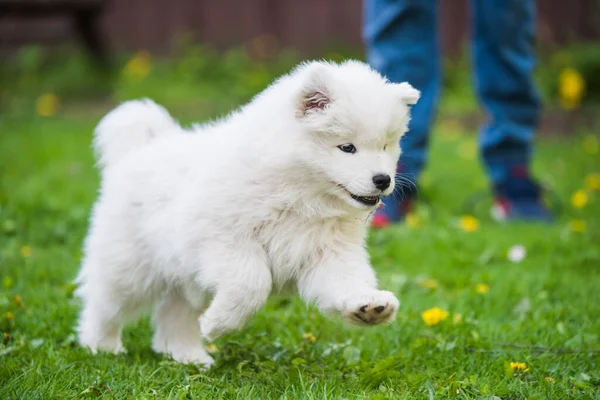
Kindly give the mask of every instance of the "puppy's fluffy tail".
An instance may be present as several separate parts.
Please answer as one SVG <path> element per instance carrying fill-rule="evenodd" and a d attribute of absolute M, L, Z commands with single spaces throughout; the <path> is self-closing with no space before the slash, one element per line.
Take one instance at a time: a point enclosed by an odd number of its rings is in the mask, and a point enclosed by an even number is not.
<path fill-rule="evenodd" d="M 106 115 L 100 122 L 95 130 L 94 146 L 99 166 L 103 168 L 114 164 L 131 152 L 143 147 L 160 137 L 177 134 L 180 130 L 179 126 L 165 109 L 152 101 L 147 99 L 125 102 Z"/>

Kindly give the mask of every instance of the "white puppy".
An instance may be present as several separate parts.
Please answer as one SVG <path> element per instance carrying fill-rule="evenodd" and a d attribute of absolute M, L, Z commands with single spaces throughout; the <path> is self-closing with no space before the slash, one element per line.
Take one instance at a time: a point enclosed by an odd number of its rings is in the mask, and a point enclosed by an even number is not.
<path fill-rule="evenodd" d="M 122 352 L 121 326 L 151 306 L 156 327 L 152 348 L 181 362 L 210 365 L 213 361 L 203 347 L 201 337 L 211 340 L 241 328 L 265 303 L 270 293 L 294 287 L 304 300 L 316 303 L 323 312 L 337 314 L 358 325 L 376 325 L 394 320 L 399 303 L 393 293 L 379 290 L 364 244 L 370 215 L 380 203 L 380 196 L 393 192 L 396 163 L 400 154 L 399 139 L 407 129 L 410 106 L 416 102 L 420 94 L 407 83 L 391 84 L 363 63 L 353 61 L 340 64 L 317 62 L 303 64 L 276 82 L 241 109 L 218 122 L 184 131 L 163 108 L 147 100 L 127 102 L 106 115 L 95 130 L 95 145 L 102 170 L 102 183 L 85 246 L 85 255 L 77 281 L 83 305 L 78 327 L 79 341 L 93 351 Z"/>

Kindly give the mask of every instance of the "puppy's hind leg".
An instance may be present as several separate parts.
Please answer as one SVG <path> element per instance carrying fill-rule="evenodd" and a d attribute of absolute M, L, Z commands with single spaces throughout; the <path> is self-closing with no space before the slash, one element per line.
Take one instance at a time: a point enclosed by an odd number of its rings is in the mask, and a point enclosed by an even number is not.
<path fill-rule="evenodd" d="M 123 305 L 118 302 L 118 297 L 109 291 L 99 286 L 90 286 L 88 283 L 78 290 L 80 296 L 83 300 L 84 306 L 80 316 L 77 330 L 80 344 L 88 348 L 94 353 L 98 351 L 105 351 L 116 354 L 121 353 L 125 351 L 121 341 L 121 333 L 123 324 L 126 318 Z"/>
<path fill-rule="evenodd" d="M 171 292 L 157 305 L 154 311 L 153 318 L 156 328 L 153 340 L 153 350 L 158 353 L 168 354 L 176 361 L 186 364 L 190 363 L 204 365 L 207 369 L 215 362 L 206 351 L 203 346 L 198 319 L 203 310 L 203 306 L 199 309 L 193 306 L 179 293 Z"/>

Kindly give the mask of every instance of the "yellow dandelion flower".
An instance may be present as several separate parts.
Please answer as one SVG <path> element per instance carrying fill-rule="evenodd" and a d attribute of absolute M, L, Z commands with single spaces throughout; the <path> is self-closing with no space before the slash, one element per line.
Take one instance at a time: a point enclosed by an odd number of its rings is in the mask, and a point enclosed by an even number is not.
<path fill-rule="evenodd" d="M 218 349 L 216 345 L 214 344 L 210 344 L 205 347 L 206 351 L 210 353 L 214 353 L 218 352 Z"/>
<path fill-rule="evenodd" d="M 572 68 L 564 68 L 561 72 L 559 78 L 559 92 L 561 104 L 565 109 L 573 109 L 578 107 L 583 97 L 585 90 L 585 81 L 579 72 Z"/>
<path fill-rule="evenodd" d="M 315 343 L 317 339 L 312 333 L 304 333 L 303 336 L 304 339 L 312 343 Z"/>
<path fill-rule="evenodd" d="M 429 289 L 433 289 L 437 287 L 438 287 L 439 284 L 437 280 L 433 279 L 426 279 L 421 281 L 420 281 L 416 284 L 420 287 Z"/>
<path fill-rule="evenodd" d="M 25 245 L 21 247 L 21 253 L 22 257 L 27 258 L 28 258 L 32 255 L 32 251 L 31 247 Z"/>
<path fill-rule="evenodd" d="M 569 225 L 569 229 L 573 232 L 579 233 L 583 233 L 585 232 L 587 227 L 586 222 L 587 221 L 579 219 L 575 219 L 570 221 Z"/>
<path fill-rule="evenodd" d="M 60 103 L 58 98 L 55 94 L 51 93 L 46 93 L 37 98 L 36 105 L 36 112 L 38 116 L 45 117 L 50 117 L 56 114 L 60 107 Z"/>
<path fill-rule="evenodd" d="M 475 217 L 468 215 L 461 217 L 459 223 L 462 230 L 466 232 L 472 232 L 477 231 L 479 227 L 479 223 L 477 219 Z"/>
<path fill-rule="evenodd" d="M 574 208 L 583 208 L 588 202 L 588 198 L 587 193 L 583 190 L 577 190 L 571 197 L 571 203 Z"/>
<path fill-rule="evenodd" d="M 529 371 L 529 367 L 528 369 L 526 363 L 518 362 L 510 362 L 510 367 L 513 371 L 520 372 L 525 372 Z"/>
<path fill-rule="evenodd" d="M 582 143 L 583 145 L 583 150 L 587 153 L 593 155 L 598 153 L 600 145 L 599 146 L 598 140 L 596 136 L 590 134 L 585 136 Z"/>
<path fill-rule="evenodd" d="M 422 314 L 422 318 L 425 324 L 429 326 L 436 325 L 443 321 L 447 319 L 449 315 L 449 312 L 445 310 L 438 307 L 434 307 L 423 312 Z"/>
<path fill-rule="evenodd" d="M 5 332 L 3 334 L 4 339 L 6 340 L 10 339 L 11 335 L 9 334 L 11 333 Z"/>
<path fill-rule="evenodd" d="M 550 383 L 554 383 L 555 381 L 555 379 L 551 377 L 545 377 L 545 381 Z"/>
<path fill-rule="evenodd" d="M 462 322 L 463 317 L 462 314 L 458 313 L 454 313 L 452 319 L 454 324 L 458 324 Z"/>
<path fill-rule="evenodd" d="M 592 190 L 600 190 L 600 173 L 592 173 L 588 175 L 587 175 L 585 179 L 585 184 L 587 189 Z"/>
<path fill-rule="evenodd" d="M 406 225 L 412 228 L 417 228 L 420 224 L 420 217 L 417 215 L 411 212 L 410 212 L 406 215 L 405 219 Z"/>
<path fill-rule="evenodd" d="M 9 311 L 10 312 L 8 312 L 5 314 L 6 318 L 10 320 L 14 319 L 14 315 L 13 313 Z"/>
<path fill-rule="evenodd" d="M 146 50 L 142 50 L 135 54 L 126 64 L 124 69 L 124 73 L 126 77 L 134 80 L 141 80 L 148 76 L 152 68 L 152 62 L 150 53 Z"/>
<path fill-rule="evenodd" d="M 24 304 L 21 297 L 18 295 L 17 294 L 14 298 L 14 303 L 18 306 L 24 306 Z"/>
<path fill-rule="evenodd" d="M 490 289 L 488 285 L 486 284 L 480 283 L 476 285 L 475 289 L 477 293 L 484 294 L 488 293 Z"/>

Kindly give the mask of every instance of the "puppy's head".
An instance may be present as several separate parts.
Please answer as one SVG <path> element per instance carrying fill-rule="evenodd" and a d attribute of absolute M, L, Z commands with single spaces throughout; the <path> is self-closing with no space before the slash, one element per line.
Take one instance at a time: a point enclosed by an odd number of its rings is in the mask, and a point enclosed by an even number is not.
<path fill-rule="evenodd" d="M 394 84 L 388 81 L 364 63 L 352 61 L 338 65 L 330 63 L 316 62 L 303 65 L 297 72 L 302 85 L 296 103 L 296 117 L 310 138 L 311 145 L 305 161 L 313 171 L 311 175 L 319 179 L 326 189 L 327 193 L 341 199 L 352 207 L 360 209 L 372 209 L 378 205 L 381 196 L 390 194 L 394 191 L 396 167 L 401 151 L 399 144 L 400 138 L 406 131 L 410 116 L 410 106 L 417 102 L 421 93 L 407 83 Z"/>

